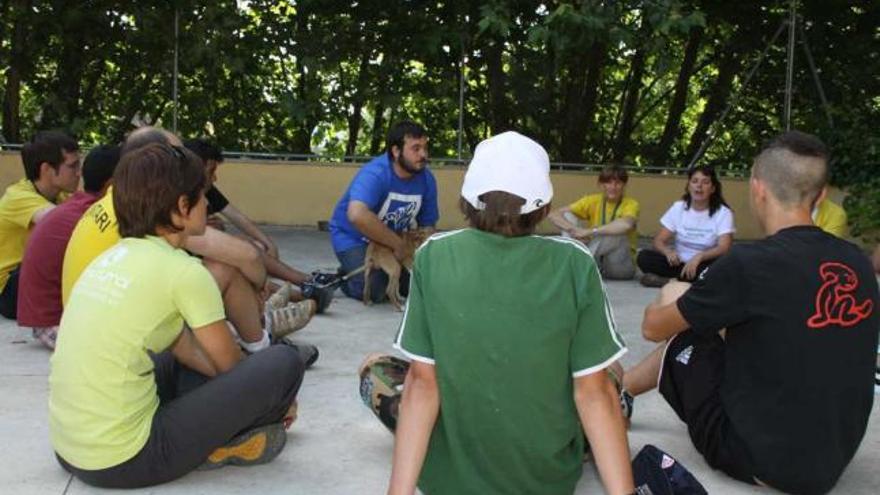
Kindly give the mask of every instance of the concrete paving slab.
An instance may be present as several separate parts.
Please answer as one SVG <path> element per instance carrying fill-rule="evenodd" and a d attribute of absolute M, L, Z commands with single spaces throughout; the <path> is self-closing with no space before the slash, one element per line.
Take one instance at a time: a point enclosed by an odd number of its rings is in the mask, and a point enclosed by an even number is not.
<path fill-rule="evenodd" d="M 402 315 L 388 305 L 366 306 L 338 295 L 326 315 L 316 317 L 295 339 L 318 345 L 322 358 L 307 374 L 299 398 L 299 418 L 289 434 L 287 448 L 272 464 L 250 468 L 229 468 L 208 472 L 195 472 L 167 485 L 124 493 L 201 494 L 220 495 L 250 491 L 263 494 L 288 493 L 328 494 L 384 494 L 390 470 L 393 438 L 360 402 L 355 371 L 365 355 L 373 351 L 389 352 Z M 106 493 L 73 480 L 68 486 L 69 476 L 55 463 L 49 442 L 46 421 L 46 381 L 49 354 L 13 323 L 0 317 L 0 434 L 9 448 L 0 450 L 0 493 L 63 493 L 72 495 Z M 710 493 L 741 494 L 768 492 L 732 480 L 710 469 L 689 442 L 686 430 L 659 395 L 653 392 L 637 399 L 629 438 L 633 456 L 647 442 L 665 449 L 691 470 Z M 639 336 L 644 307 L 656 294 L 656 289 L 646 289 L 633 282 L 608 282 L 606 286 L 619 328 L 631 349 L 622 360 L 629 367 L 654 347 Z M 838 494 L 877 494 L 880 481 L 880 409 L 875 400 L 868 432 L 856 457 L 834 491 Z M 301 270 L 335 269 L 336 263 L 326 233 L 277 227 L 267 229 L 276 238 L 283 258 Z M 601 484 L 593 464 L 586 464 L 576 494 L 601 493 Z"/>

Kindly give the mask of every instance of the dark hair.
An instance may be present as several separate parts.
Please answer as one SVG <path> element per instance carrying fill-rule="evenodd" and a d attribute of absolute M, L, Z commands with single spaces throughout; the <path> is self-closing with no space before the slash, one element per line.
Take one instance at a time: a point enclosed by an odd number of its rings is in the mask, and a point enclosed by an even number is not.
<path fill-rule="evenodd" d="M 628 182 L 628 174 L 626 170 L 622 165 L 606 165 L 602 170 L 598 178 L 598 183 L 606 183 L 617 179 L 625 184 Z"/>
<path fill-rule="evenodd" d="M 223 162 L 223 157 L 221 148 L 214 144 L 203 138 L 198 138 L 196 139 L 188 139 L 183 142 L 184 146 L 198 156 L 205 162 L 212 160 L 218 162 Z"/>
<path fill-rule="evenodd" d="M 713 192 L 709 199 L 709 215 L 712 216 L 720 209 L 722 205 L 730 208 L 723 197 L 722 190 L 722 186 L 714 167 L 706 165 L 692 167 L 687 173 L 688 183 L 685 187 L 685 191 L 681 199 L 685 201 L 687 210 L 691 207 L 692 198 L 691 198 L 688 186 L 691 178 L 698 172 L 709 177 L 714 188 Z"/>
<path fill-rule="evenodd" d="M 479 196 L 479 200 L 484 203 L 485 208 L 481 210 L 474 207 L 462 197 L 459 201 L 459 206 L 470 226 L 476 229 L 508 237 L 519 237 L 533 234 L 539 223 L 546 217 L 550 204 L 526 214 L 520 214 L 521 208 L 526 202 L 523 198 L 503 191 L 490 191 Z"/>
<path fill-rule="evenodd" d="M 801 156 L 825 159 L 826 163 L 829 159 L 829 150 L 822 141 L 815 136 L 796 130 L 790 130 L 766 142 L 761 152 L 776 149 L 784 149 Z"/>
<path fill-rule="evenodd" d="M 83 189 L 87 192 L 94 193 L 98 193 L 112 177 L 120 159 L 121 149 L 119 145 L 101 145 L 92 149 L 85 158 L 82 169 Z"/>
<path fill-rule="evenodd" d="M 159 227 L 180 231 L 172 222 L 172 213 L 178 210 L 178 201 L 181 196 L 185 196 L 190 206 L 194 207 L 203 193 L 207 181 L 203 162 L 195 155 L 185 148 L 163 144 L 153 143 L 123 155 L 113 178 L 114 182 L 113 203 L 117 217 L 120 236 L 125 237 L 144 237 L 148 235 L 156 235 Z"/>
<path fill-rule="evenodd" d="M 143 127 L 135 130 L 130 133 L 122 144 L 121 155 L 123 156 L 130 152 L 138 149 L 152 143 L 166 144 L 170 145 L 174 143 L 169 138 L 175 136 L 168 131 L 157 127 Z"/>
<path fill-rule="evenodd" d="M 405 141 L 405 137 L 419 139 L 427 136 L 427 132 L 425 128 L 416 122 L 408 120 L 404 120 L 395 124 L 389 129 L 386 140 L 386 152 L 390 161 L 394 161 L 391 150 L 393 146 L 397 146 L 402 152 Z"/>
<path fill-rule="evenodd" d="M 21 154 L 26 178 L 32 182 L 39 180 L 41 163 L 48 163 L 56 172 L 63 161 L 62 151 L 71 152 L 79 151 L 79 147 L 76 141 L 66 133 L 59 131 L 40 131 L 35 134 L 31 140 L 22 147 Z"/>

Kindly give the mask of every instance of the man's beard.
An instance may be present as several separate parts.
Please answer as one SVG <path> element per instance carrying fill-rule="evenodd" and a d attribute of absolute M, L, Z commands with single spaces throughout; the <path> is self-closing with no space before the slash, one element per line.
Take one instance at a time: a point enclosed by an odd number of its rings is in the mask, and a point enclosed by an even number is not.
<path fill-rule="evenodd" d="M 410 174 L 415 175 L 422 173 L 424 171 L 427 164 L 426 160 L 421 168 L 416 168 L 412 162 L 408 160 L 401 154 L 397 160 L 398 165 Z"/>

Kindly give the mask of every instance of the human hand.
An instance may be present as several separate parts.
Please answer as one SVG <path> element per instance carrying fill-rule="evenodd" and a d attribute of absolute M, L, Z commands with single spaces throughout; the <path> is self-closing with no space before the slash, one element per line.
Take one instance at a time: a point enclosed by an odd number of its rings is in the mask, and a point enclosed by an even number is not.
<path fill-rule="evenodd" d="M 702 260 L 702 257 L 699 253 L 686 263 L 682 269 L 680 275 L 683 279 L 692 280 L 696 277 L 698 268 Z"/>
<path fill-rule="evenodd" d="M 398 262 L 402 262 L 406 257 L 406 247 L 404 242 L 402 238 L 398 237 L 396 244 L 392 249 L 393 254 L 395 258 L 396 258 Z"/>
<path fill-rule="evenodd" d="M 682 261 L 676 251 L 670 250 L 664 253 L 666 258 L 670 266 L 676 266 L 681 265 Z"/>
<path fill-rule="evenodd" d="M 576 227 L 567 231 L 572 237 L 585 242 L 589 240 L 592 236 L 592 230 L 580 227 Z"/>
<path fill-rule="evenodd" d="M 298 408 L 298 404 L 295 399 L 289 408 L 287 413 L 282 420 L 283 424 L 285 430 L 289 429 L 293 423 L 297 418 Z"/>

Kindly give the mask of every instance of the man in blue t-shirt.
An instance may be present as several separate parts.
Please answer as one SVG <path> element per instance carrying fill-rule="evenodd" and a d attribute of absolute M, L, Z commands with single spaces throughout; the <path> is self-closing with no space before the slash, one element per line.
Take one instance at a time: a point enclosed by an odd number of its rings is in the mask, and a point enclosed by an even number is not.
<path fill-rule="evenodd" d="M 439 217 L 435 176 L 427 168 L 428 162 L 427 133 L 421 125 L 411 121 L 401 121 L 390 128 L 386 142 L 386 152 L 365 164 L 358 172 L 336 206 L 329 224 L 332 244 L 344 274 L 363 266 L 368 242 L 373 241 L 389 247 L 400 260 L 405 256 L 404 243 L 398 233 L 415 228 L 433 229 Z M 371 296 L 376 303 L 386 296 L 387 276 L 378 269 L 370 274 Z M 349 279 L 342 286 L 344 294 L 356 299 L 362 299 L 365 281 L 362 274 Z M 404 278 L 400 286 L 405 291 L 408 286 Z"/>

